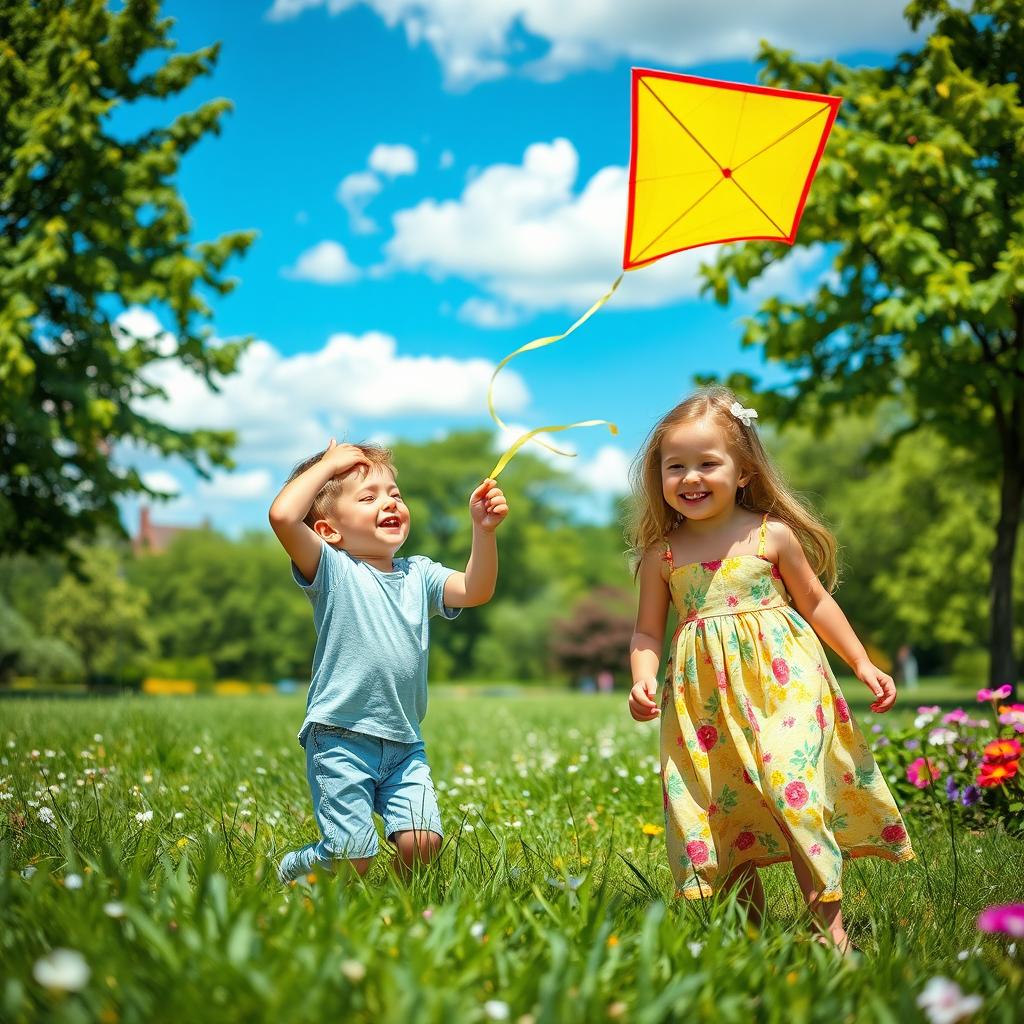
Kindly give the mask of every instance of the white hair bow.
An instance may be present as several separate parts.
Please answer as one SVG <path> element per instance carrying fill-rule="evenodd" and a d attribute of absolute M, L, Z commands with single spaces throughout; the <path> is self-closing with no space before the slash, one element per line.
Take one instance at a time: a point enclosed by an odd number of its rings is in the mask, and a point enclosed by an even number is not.
<path fill-rule="evenodd" d="M 751 427 L 758 414 L 756 410 L 752 408 L 745 408 L 738 402 L 734 402 L 730 408 L 730 413 L 744 424 L 744 426 Z"/>

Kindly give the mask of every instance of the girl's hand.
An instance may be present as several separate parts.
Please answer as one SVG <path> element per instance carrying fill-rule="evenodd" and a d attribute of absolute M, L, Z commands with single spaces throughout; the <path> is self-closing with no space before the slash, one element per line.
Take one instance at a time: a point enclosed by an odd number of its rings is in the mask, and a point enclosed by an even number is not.
<path fill-rule="evenodd" d="M 474 524 L 487 532 L 494 532 L 508 514 L 509 508 L 503 492 L 499 489 L 495 481 L 491 479 L 485 479 L 472 493 L 470 499 L 470 506 L 471 516 Z"/>
<path fill-rule="evenodd" d="M 365 465 L 369 470 L 370 464 L 366 456 L 358 447 L 348 444 L 338 445 L 333 437 L 320 461 L 332 470 L 332 477 L 336 477 L 349 471 L 359 465 Z"/>
<path fill-rule="evenodd" d="M 893 678 L 869 661 L 865 660 L 856 664 L 854 668 L 854 673 L 871 691 L 876 699 L 870 706 L 872 711 L 879 713 L 884 713 L 891 709 L 896 699 L 896 689 Z"/>
<path fill-rule="evenodd" d="M 628 707 L 631 715 L 635 720 L 643 722 L 652 720 L 661 713 L 653 698 L 657 690 L 657 682 L 652 678 L 646 678 L 638 681 L 632 687 L 628 700 Z"/>

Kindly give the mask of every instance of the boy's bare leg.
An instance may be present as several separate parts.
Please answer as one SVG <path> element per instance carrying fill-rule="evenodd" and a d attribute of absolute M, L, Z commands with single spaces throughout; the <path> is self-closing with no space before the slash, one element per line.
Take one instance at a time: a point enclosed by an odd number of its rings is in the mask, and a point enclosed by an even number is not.
<path fill-rule="evenodd" d="M 433 831 L 416 829 L 396 832 L 390 837 L 398 852 L 393 865 L 401 878 L 408 878 L 418 866 L 429 864 L 439 853 L 442 843 L 442 837 Z"/>
<path fill-rule="evenodd" d="M 728 891 L 736 887 L 737 902 L 746 909 L 748 920 L 757 927 L 762 924 L 766 907 L 764 890 L 757 869 L 750 861 L 734 869 L 725 880 L 722 887 L 723 891 Z"/>
<path fill-rule="evenodd" d="M 850 940 L 844 926 L 840 900 L 821 902 L 810 871 L 797 849 L 790 848 L 794 871 L 808 907 L 815 919 L 822 937 L 832 942 L 841 953 L 845 954 L 851 950 Z"/>

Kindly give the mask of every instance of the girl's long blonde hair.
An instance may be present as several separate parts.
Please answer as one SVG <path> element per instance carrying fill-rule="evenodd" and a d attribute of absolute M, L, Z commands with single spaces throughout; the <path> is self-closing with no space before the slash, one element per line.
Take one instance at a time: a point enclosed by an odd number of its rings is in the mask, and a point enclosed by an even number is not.
<path fill-rule="evenodd" d="M 797 537 L 811 566 L 828 590 L 834 589 L 837 579 L 837 544 L 834 536 L 805 502 L 790 489 L 763 446 L 755 428 L 745 425 L 729 411 L 737 398 L 728 388 L 717 386 L 699 389 L 662 417 L 652 430 L 630 468 L 630 481 L 634 499 L 626 530 L 635 575 L 644 552 L 653 545 L 663 544 L 668 533 L 685 519 L 663 498 L 661 459 L 662 442 L 667 432 L 682 423 L 708 419 L 722 429 L 731 451 L 739 466 L 752 475 L 748 483 L 737 491 L 737 504 L 753 512 L 768 513 L 790 527 Z"/>

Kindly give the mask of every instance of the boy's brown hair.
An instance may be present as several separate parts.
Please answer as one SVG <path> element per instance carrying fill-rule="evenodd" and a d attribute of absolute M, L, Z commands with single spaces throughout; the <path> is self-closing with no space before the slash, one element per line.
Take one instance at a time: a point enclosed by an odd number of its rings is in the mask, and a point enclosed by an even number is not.
<path fill-rule="evenodd" d="M 366 466 L 358 465 L 343 475 L 334 477 L 323 486 L 314 499 L 308 512 L 303 521 L 311 530 L 315 521 L 326 518 L 330 514 L 337 499 L 341 493 L 344 480 L 355 472 L 364 477 L 367 471 Z M 391 450 L 379 445 L 362 443 L 352 445 L 364 455 L 371 468 L 387 470 L 397 479 L 397 471 L 393 463 L 393 456 Z M 320 461 L 326 453 L 326 449 L 294 466 L 288 479 L 289 483 Z"/>

